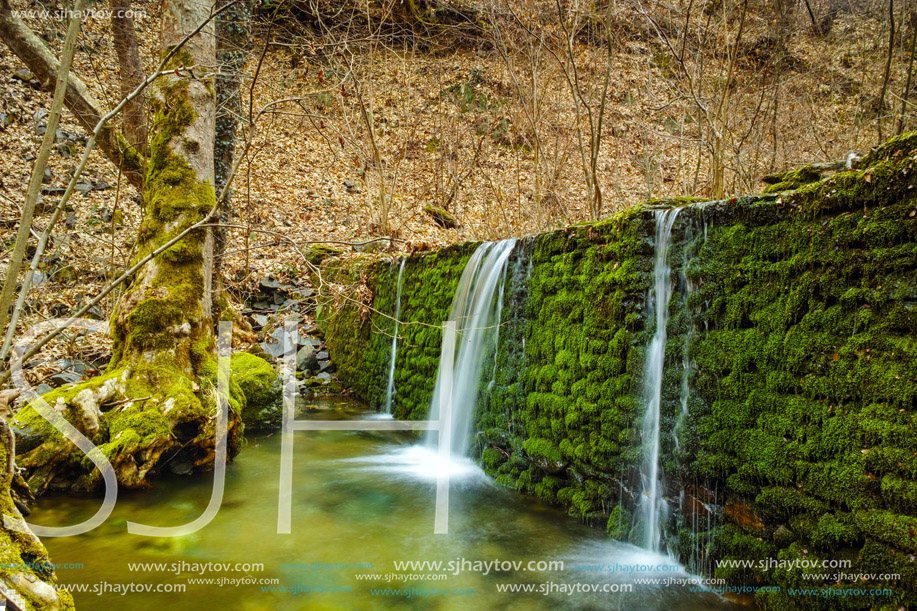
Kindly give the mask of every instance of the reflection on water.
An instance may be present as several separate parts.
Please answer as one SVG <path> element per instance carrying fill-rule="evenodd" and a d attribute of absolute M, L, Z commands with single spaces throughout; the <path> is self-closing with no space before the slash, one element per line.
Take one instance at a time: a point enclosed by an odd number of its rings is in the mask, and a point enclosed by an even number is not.
<path fill-rule="evenodd" d="M 556 610 L 561 609 L 684 610 L 731 609 L 735 606 L 712 594 L 690 594 L 686 587 L 635 585 L 632 593 L 561 593 L 560 589 L 581 583 L 580 588 L 633 583 L 633 575 L 582 569 L 587 565 L 670 564 L 665 558 L 604 539 L 601 533 L 532 498 L 498 487 L 472 464 L 453 464 L 448 535 L 433 535 L 437 456 L 418 448 L 414 434 L 391 432 L 312 431 L 295 433 L 293 533 L 276 535 L 280 448 L 280 435 L 251 439 L 228 470 L 225 497 L 219 513 L 210 526 L 183 538 L 149 538 L 127 534 L 127 520 L 158 526 L 173 526 L 194 520 L 207 506 L 213 480 L 209 474 L 163 478 L 149 491 L 120 493 L 115 511 L 104 525 L 85 535 L 45 540 L 55 563 L 83 563 L 83 569 L 58 569 L 60 582 L 108 590 L 106 594 L 80 593 L 75 595 L 80 611 L 112 610 L 139 611 L 221 609 L 233 610 L 456 609 Z M 43 497 L 29 521 L 49 526 L 80 522 L 96 510 L 98 499 Z M 336 398 L 303 404 L 299 418 L 341 419 L 372 417 L 357 404 Z M 395 561 L 442 561 L 465 570 L 395 569 Z M 180 593 L 117 591 L 129 582 L 154 588 L 175 584 L 187 588 Z M 478 571 L 472 562 L 521 561 L 521 569 Z M 564 561 L 564 570 L 524 570 L 529 561 Z M 206 564 L 263 564 L 263 569 L 220 570 Z M 687 577 L 682 571 L 637 574 L 637 577 Z M 531 588 L 534 592 L 502 592 L 497 588 L 508 583 Z M 132 571 L 130 565 L 158 562 L 161 566 Z M 259 580 L 277 580 L 275 585 L 263 585 Z M 297 589 L 301 593 L 279 592 L 281 588 Z"/>

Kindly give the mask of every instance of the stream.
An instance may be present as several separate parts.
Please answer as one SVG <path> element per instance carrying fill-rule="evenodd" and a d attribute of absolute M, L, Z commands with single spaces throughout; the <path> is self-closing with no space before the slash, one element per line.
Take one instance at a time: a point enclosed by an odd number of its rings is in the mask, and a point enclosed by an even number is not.
<path fill-rule="evenodd" d="M 127 520 L 158 526 L 173 526 L 193 520 L 207 507 L 213 481 L 211 473 L 161 477 L 150 491 L 120 491 L 114 514 L 100 527 L 84 535 L 45 539 L 62 585 L 88 590 L 74 593 L 78 609 L 142 611 L 220 609 L 242 610 L 435 609 L 494 609 L 517 610 L 597 609 L 690 611 L 739 609 L 738 605 L 710 592 L 691 592 L 688 585 L 635 585 L 634 579 L 691 579 L 670 558 L 605 538 L 604 534 L 535 499 L 498 486 L 471 463 L 453 472 L 450 493 L 449 535 L 433 535 L 435 481 L 432 459 L 418 443 L 420 434 L 395 432 L 311 431 L 295 433 L 292 535 L 276 534 L 281 436 L 253 437 L 228 469 L 224 501 L 215 519 L 203 529 L 186 537 L 150 538 L 128 534 Z M 97 510 L 99 499 L 43 496 L 28 520 L 35 524 L 60 526 L 81 521 Z M 296 419 L 358 419 L 375 417 L 360 404 L 343 398 L 301 401 Z M 396 561 L 443 561 L 442 568 L 421 567 L 396 569 Z M 229 571 L 213 564 L 230 564 Z"/>

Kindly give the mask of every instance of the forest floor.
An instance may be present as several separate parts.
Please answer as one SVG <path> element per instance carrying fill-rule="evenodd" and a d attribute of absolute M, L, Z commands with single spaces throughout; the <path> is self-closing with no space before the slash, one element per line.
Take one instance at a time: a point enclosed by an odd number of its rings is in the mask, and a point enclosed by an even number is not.
<path fill-rule="evenodd" d="M 434 248 L 459 241 L 525 235 L 588 220 L 587 196 L 577 142 L 575 107 L 559 64 L 546 63 L 535 72 L 541 104 L 536 124 L 546 154 L 541 165 L 535 164 L 526 101 L 533 73 L 486 44 L 425 53 L 415 47 L 371 46 L 354 56 L 314 54 L 319 38 L 272 39 L 256 81 L 252 79 L 265 44 L 258 31 L 243 87 L 245 115 L 283 98 L 296 98 L 264 115 L 233 188 L 234 224 L 222 271 L 240 302 L 268 275 L 283 282 L 303 277 L 303 249 L 316 242 L 354 252 L 354 245 L 384 234 L 393 240 L 378 257 Z M 866 151 L 877 139 L 867 111 L 879 88 L 886 45 L 880 21 L 840 12 L 826 36 L 800 32 L 792 37 L 779 82 L 765 94 L 743 84 L 768 77 L 761 65 L 768 24 L 763 19 L 751 20 L 737 62 L 738 82 L 726 108 L 736 140 L 726 192 L 731 195 L 758 190 L 761 175 L 813 162 L 842 160 L 851 150 Z M 679 78 L 647 24 L 623 29 L 614 54 L 598 172 L 605 197 L 603 216 L 653 197 L 705 195 L 708 184 L 701 147 L 686 147 L 698 128 L 679 97 Z M 94 152 L 73 208 L 55 234 L 19 329 L 72 312 L 130 264 L 143 212 L 139 195 L 98 152 Z M 0 236 L 5 242 L 0 264 L 6 267 L 51 91 L 24 73 L 22 63 L 0 44 Z M 105 20 L 87 21 L 73 67 L 107 108 L 118 99 L 118 67 Z M 66 111 L 34 227 L 39 234 L 83 149 L 84 131 Z M 158 2 L 135 2 L 142 55 L 149 70 L 157 44 Z M 602 80 L 605 51 L 585 44 L 576 49 L 580 78 L 593 84 Z M 29 24 L 56 49 L 65 23 L 32 19 Z M 426 203 L 450 210 L 461 226 L 444 230 L 423 210 Z M 889 90 L 900 91 L 905 62 L 896 61 Z M 49 348 L 50 356 L 75 356 L 64 340 Z M 107 320 L 118 297 L 114 293 L 94 315 Z M 357 100 L 372 112 L 373 133 L 366 129 Z M 46 378 L 55 366 L 33 369 L 32 381 Z M 99 337 L 85 349 L 104 353 L 106 340 Z M 387 229 L 382 224 L 380 202 L 388 202 Z M 889 110 L 901 101 L 890 95 Z"/>

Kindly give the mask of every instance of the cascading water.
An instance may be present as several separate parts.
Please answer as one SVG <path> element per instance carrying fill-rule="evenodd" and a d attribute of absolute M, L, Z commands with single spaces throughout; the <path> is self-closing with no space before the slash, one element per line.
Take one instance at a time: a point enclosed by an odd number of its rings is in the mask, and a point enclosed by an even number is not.
<path fill-rule="evenodd" d="M 384 406 L 384 411 L 387 415 L 392 413 L 392 401 L 395 389 L 394 384 L 395 365 L 397 352 L 397 345 L 400 319 L 402 283 L 403 274 L 406 257 L 402 257 L 400 264 L 397 281 L 396 296 L 396 301 L 394 315 L 395 321 L 390 353 L 390 359 L 388 376 Z"/>
<path fill-rule="evenodd" d="M 643 547 L 652 551 L 660 551 L 663 527 L 668 513 L 668 505 L 664 498 L 664 478 L 659 467 L 661 404 L 665 349 L 667 340 L 668 307 L 672 291 L 671 272 L 667 259 L 672 230 L 680 209 L 676 209 L 655 211 L 656 230 L 655 236 L 654 291 L 653 308 L 655 312 L 656 328 L 647 354 L 644 389 L 646 408 L 642 429 L 643 457 L 641 472 L 642 493 L 639 504 L 639 513 L 644 531 Z"/>
<path fill-rule="evenodd" d="M 466 265 L 456 290 L 451 309 L 450 320 L 456 320 L 457 339 L 452 378 L 451 410 L 452 422 L 450 439 L 451 455 L 463 457 L 467 455 L 471 436 L 473 416 L 478 395 L 485 358 L 489 356 L 500 321 L 502 303 L 500 297 L 506 274 L 508 260 L 515 244 L 515 238 L 495 242 L 484 243 L 477 248 Z M 433 422 L 439 419 L 442 380 L 444 372 L 440 368 L 437 375 L 429 417 Z M 440 442 L 437 431 L 429 431 L 425 444 L 431 449 L 436 448 Z"/>

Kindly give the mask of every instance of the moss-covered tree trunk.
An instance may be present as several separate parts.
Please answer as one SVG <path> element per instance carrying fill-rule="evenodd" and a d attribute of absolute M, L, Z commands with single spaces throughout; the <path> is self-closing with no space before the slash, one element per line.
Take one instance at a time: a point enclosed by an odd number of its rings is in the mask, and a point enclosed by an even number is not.
<path fill-rule="evenodd" d="M 61 611 L 73 609 L 73 600 L 69 592 L 59 591 L 55 588 L 56 577 L 45 548 L 24 522 L 11 494 L 11 487 L 15 477 L 10 453 L 12 449 L 9 439 L 9 429 L 4 415 L 0 414 L 0 513 L 3 517 L 0 535 L 0 601 L 11 597 L 18 607 L 28 610 Z M 6 405 L 0 405 L 1 412 Z"/>
<path fill-rule="evenodd" d="M 167 462 L 193 468 L 213 465 L 216 406 L 216 363 L 212 295 L 213 235 L 209 229 L 196 230 L 143 266 L 121 299 L 112 318 L 113 356 L 107 373 L 74 388 L 59 389 L 44 398 L 100 447 L 114 466 L 121 486 L 144 487 L 149 475 Z M 151 96 L 150 153 L 144 187 L 145 215 L 138 239 L 138 258 L 143 257 L 203 218 L 215 204 L 213 143 L 215 112 L 212 68 L 215 63 L 214 30 L 212 21 L 175 54 L 168 68 L 175 71 L 157 82 Z M 41 434 L 44 444 L 19 456 L 19 466 L 26 467 L 33 490 L 39 493 L 54 481 L 86 491 L 97 489 L 102 479 L 85 457 L 46 423 L 30 405 L 17 414 L 18 425 Z M 162 51 L 165 55 L 210 16 L 211 5 L 169 0 L 163 4 Z M 231 401 L 230 428 L 230 456 L 238 451 L 240 396 L 237 391 Z"/>

